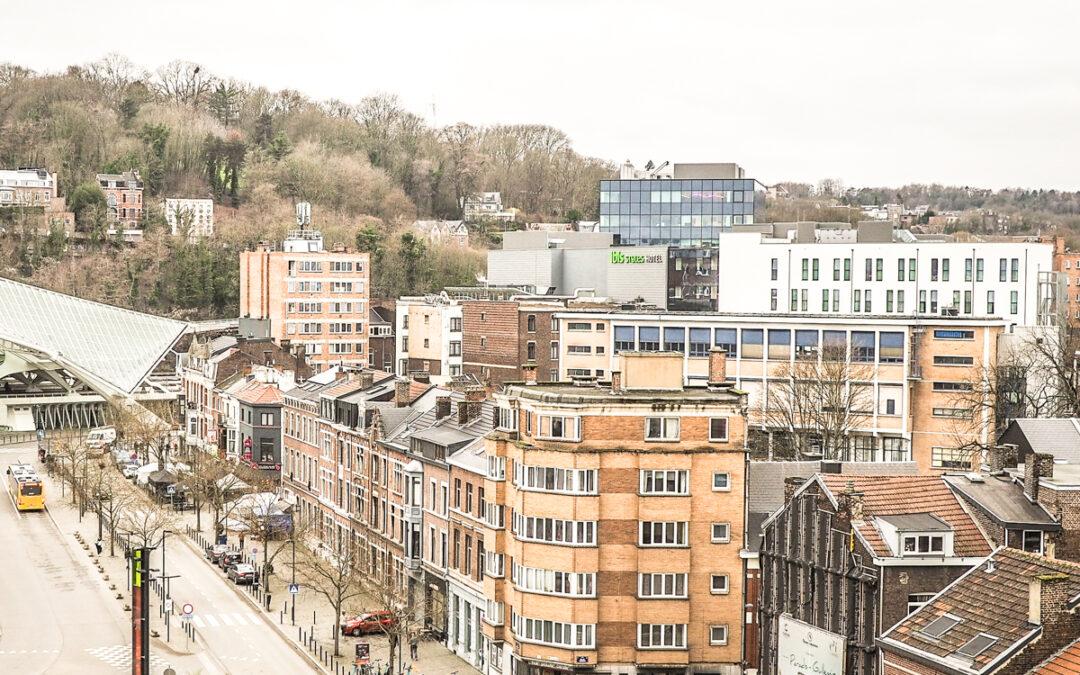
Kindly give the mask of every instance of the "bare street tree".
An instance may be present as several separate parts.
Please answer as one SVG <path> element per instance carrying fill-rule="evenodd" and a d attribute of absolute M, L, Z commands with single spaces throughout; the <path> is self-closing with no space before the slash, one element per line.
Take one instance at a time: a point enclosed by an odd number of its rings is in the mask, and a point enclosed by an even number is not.
<path fill-rule="evenodd" d="M 821 352 L 802 359 L 798 354 L 794 363 L 782 365 L 770 376 L 767 392 L 751 412 L 753 424 L 762 425 L 772 436 L 768 455 L 775 458 L 843 460 L 854 433 L 873 412 L 873 364 L 850 360 L 846 346 L 826 345 Z"/>
<path fill-rule="evenodd" d="M 362 564 L 362 554 L 359 547 L 345 545 L 339 550 L 330 549 L 319 543 L 314 551 L 307 547 L 298 547 L 297 574 L 311 588 L 326 599 L 334 610 L 334 655 L 340 656 L 340 625 L 345 605 L 362 596 L 364 589 L 365 574 Z"/>

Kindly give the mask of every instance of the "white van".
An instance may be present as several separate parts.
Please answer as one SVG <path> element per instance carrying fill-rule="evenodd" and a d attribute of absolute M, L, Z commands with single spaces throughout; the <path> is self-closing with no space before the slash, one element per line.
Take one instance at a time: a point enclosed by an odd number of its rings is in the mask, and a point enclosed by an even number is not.
<path fill-rule="evenodd" d="M 104 448 L 115 442 L 117 436 L 115 428 L 111 427 L 99 427 L 93 429 L 89 432 L 85 442 L 86 447 L 90 449 L 99 450 Z"/>

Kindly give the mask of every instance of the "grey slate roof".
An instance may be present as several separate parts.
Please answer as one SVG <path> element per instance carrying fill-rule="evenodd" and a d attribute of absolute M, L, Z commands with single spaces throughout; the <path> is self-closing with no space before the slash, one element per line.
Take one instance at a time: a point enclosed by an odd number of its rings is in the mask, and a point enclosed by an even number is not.
<path fill-rule="evenodd" d="M 876 517 L 892 525 L 900 532 L 918 532 L 951 531 L 952 527 L 946 522 L 932 513 L 912 513 L 908 514 L 889 514 Z"/>
<path fill-rule="evenodd" d="M 1080 464 L 1080 420 L 1074 418 L 1042 419 L 1027 418 L 1013 420 L 999 439 L 999 442 L 1013 443 L 1024 439 L 1034 452 L 1052 454 L 1056 459 L 1066 461 L 1072 464 Z M 1021 434 L 1023 439 L 1016 438 Z"/>
<path fill-rule="evenodd" d="M 806 479 L 821 471 L 821 462 L 815 461 L 751 461 L 749 465 L 749 488 L 748 511 L 770 514 L 784 505 L 784 479 L 791 477 L 800 477 Z M 841 472 L 848 475 L 915 475 L 919 471 L 914 463 L 845 462 L 841 464 Z"/>
<path fill-rule="evenodd" d="M 1046 511 L 1041 505 L 1029 501 L 1023 493 L 1023 487 L 1009 477 L 981 475 L 981 480 L 972 481 L 967 475 L 945 475 L 943 480 L 968 503 L 979 509 L 1003 526 L 1014 525 L 1023 525 L 1032 529 L 1058 529 L 1059 525 Z"/>

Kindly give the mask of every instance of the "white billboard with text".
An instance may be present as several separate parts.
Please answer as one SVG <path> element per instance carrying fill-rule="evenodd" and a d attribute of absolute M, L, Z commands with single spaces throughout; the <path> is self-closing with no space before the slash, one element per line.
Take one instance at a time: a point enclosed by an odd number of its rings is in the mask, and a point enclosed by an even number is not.
<path fill-rule="evenodd" d="M 815 627 L 786 615 L 781 615 L 779 622 L 778 651 L 778 675 L 843 675 L 844 671 L 845 641 L 843 636 Z"/>

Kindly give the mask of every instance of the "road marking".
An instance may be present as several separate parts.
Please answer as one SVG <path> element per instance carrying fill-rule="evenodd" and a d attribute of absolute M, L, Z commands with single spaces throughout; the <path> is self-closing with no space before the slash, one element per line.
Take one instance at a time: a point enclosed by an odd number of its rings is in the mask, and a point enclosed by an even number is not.
<path fill-rule="evenodd" d="M 258 615 L 249 612 L 247 616 L 253 625 L 261 625 L 262 622 Z"/>
<path fill-rule="evenodd" d="M 233 626 L 234 623 L 231 617 L 227 614 L 221 614 L 220 617 L 223 622 L 228 626 Z"/>
<path fill-rule="evenodd" d="M 191 620 L 196 626 L 200 628 L 204 627 L 204 623 L 201 617 L 199 616 L 193 616 Z"/>
<path fill-rule="evenodd" d="M 211 615 L 206 615 L 206 620 L 208 624 L 212 627 L 216 627 L 220 626 L 217 620 Z"/>

